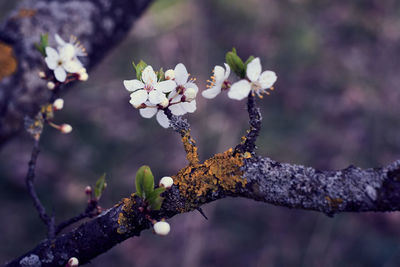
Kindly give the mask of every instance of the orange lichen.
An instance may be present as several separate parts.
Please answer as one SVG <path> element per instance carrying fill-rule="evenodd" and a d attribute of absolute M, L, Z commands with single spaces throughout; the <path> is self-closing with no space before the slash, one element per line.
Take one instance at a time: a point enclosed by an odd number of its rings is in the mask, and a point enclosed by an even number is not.
<path fill-rule="evenodd" d="M 186 167 L 180 170 L 177 175 L 173 177 L 175 185 L 178 185 L 180 192 L 187 202 L 186 206 L 184 211 L 192 210 L 196 206 L 192 203 L 196 202 L 201 203 L 203 198 L 207 193 L 216 191 L 219 189 L 226 191 L 235 191 L 238 186 L 245 186 L 247 182 L 246 179 L 242 178 L 244 172 L 239 169 L 243 164 L 243 157 L 240 153 L 234 154 L 232 148 L 222 153 L 217 154 L 203 163 L 190 164 Z"/>
<path fill-rule="evenodd" d="M 122 210 L 123 211 L 119 213 L 118 219 L 118 223 L 119 227 L 118 227 L 117 231 L 119 234 L 123 234 L 128 232 L 133 229 L 132 228 L 130 221 L 133 220 L 131 216 L 133 207 L 136 203 L 135 198 L 134 200 L 135 194 L 132 194 L 130 198 L 125 198 L 121 201 L 123 205 Z"/>
<path fill-rule="evenodd" d="M 33 17 L 37 12 L 37 10 L 33 9 L 20 9 L 18 13 L 14 18 L 18 18 Z"/>
<path fill-rule="evenodd" d="M 190 136 L 190 131 L 186 131 L 184 135 L 182 137 L 182 143 L 183 143 L 186 154 L 186 157 L 189 162 L 189 164 L 194 165 L 199 163 L 199 161 L 197 149 L 194 139 Z"/>
<path fill-rule="evenodd" d="M 330 207 L 334 209 L 338 209 L 341 204 L 343 203 L 343 199 L 339 198 L 332 198 L 328 196 L 325 196 L 325 198 L 327 201 Z"/>
<path fill-rule="evenodd" d="M 15 73 L 15 72 L 17 68 L 17 61 L 13 54 L 13 50 L 11 46 L 4 43 L 0 42 L 0 80 Z"/>

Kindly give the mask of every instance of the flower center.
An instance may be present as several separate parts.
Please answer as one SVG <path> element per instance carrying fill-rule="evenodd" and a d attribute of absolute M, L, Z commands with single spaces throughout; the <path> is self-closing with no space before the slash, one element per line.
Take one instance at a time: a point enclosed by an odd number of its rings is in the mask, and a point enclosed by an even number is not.
<path fill-rule="evenodd" d="M 60 58 L 57 62 L 57 66 L 62 66 L 63 64 L 63 62 Z"/>
<path fill-rule="evenodd" d="M 152 91 L 154 89 L 152 85 L 147 84 L 144 86 L 144 90 L 146 90 L 148 92 Z"/>

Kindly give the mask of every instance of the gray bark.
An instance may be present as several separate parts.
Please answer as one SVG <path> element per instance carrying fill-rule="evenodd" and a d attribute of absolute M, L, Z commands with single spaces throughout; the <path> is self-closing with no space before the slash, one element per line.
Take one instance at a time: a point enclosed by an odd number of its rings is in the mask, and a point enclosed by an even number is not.
<path fill-rule="evenodd" d="M 0 42 L 11 46 L 18 65 L 17 71 L 13 75 L 0 79 L 0 147 L 22 129 L 24 116 L 36 113 L 40 104 L 42 104 L 47 100 L 46 83 L 38 77 L 38 72 L 44 69 L 43 59 L 38 51 L 34 47 L 34 43 L 38 42 L 41 34 L 48 33 L 50 41 L 55 42 L 53 37 L 56 32 L 67 41 L 70 35 L 75 35 L 85 47 L 88 53 L 88 57 L 82 58 L 85 65 L 89 69 L 99 62 L 115 45 L 119 43 L 128 32 L 133 24 L 141 15 L 152 1 L 148 0 L 95 0 L 77 1 L 51 0 L 27 1 L 21 3 L 0 26 Z M 21 10 L 29 11 L 24 15 Z"/>

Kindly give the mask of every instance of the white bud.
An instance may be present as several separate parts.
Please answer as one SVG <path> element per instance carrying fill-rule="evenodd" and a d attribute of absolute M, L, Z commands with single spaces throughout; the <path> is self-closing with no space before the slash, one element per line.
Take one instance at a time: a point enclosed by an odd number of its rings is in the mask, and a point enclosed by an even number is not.
<path fill-rule="evenodd" d="M 42 71 L 41 70 L 38 74 L 40 78 L 44 79 L 46 76 L 46 74 Z"/>
<path fill-rule="evenodd" d="M 175 77 L 175 75 L 174 70 L 170 69 L 168 69 L 165 73 L 165 79 L 170 80 L 174 79 Z"/>
<path fill-rule="evenodd" d="M 88 76 L 87 72 L 85 68 L 81 68 L 78 73 L 79 75 L 79 80 L 82 81 L 86 81 L 88 80 Z"/>
<path fill-rule="evenodd" d="M 47 88 L 50 90 L 52 90 L 56 87 L 55 86 L 54 82 L 49 81 L 47 84 Z"/>
<path fill-rule="evenodd" d="M 63 109 L 64 104 L 64 100 L 60 98 L 56 99 L 53 103 L 53 106 L 55 110 L 59 110 Z"/>
<path fill-rule="evenodd" d="M 71 132 L 72 130 L 72 126 L 68 124 L 62 124 L 60 128 L 60 131 L 65 134 L 67 134 Z"/>
<path fill-rule="evenodd" d="M 174 182 L 172 178 L 168 176 L 163 176 L 165 177 L 162 177 L 159 183 L 160 188 L 161 187 L 170 188 L 173 184 Z"/>
<path fill-rule="evenodd" d="M 194 100 L 197 94 L 195 89 L 193 88 L 188 88 L 186 89 L 184 94 L 186 98 L 186 102 L 190 102 L 190 101 Z"/>
<path fill-rule="evenodd" d="M 165 97 L 160 104 L 163 108 L 164 108 L 168 107 L 169 103 L 169 100 Z"/>
<path fill-rule="evenodd" d="M 77 267 L 79 264 L 79 262 L 77 258 L 73 257 L 69 259 L 68 262 L 67 266 L 70 267 Z"/>
<path fill-rule="evenodd" d="M 155 223 L 153 227 L 155 233 L 158 235 L 167 236 L 170 231 L 170 226 L 167 222 L 161 221 L 156 223 Z"/>

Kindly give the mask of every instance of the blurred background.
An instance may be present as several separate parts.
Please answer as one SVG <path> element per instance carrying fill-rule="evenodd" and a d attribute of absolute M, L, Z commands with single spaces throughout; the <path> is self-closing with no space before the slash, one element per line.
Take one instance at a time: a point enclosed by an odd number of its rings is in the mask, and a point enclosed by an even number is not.
<path fill-rule="evenodd" d="M 124 41 L 91 73 L 88 82 L 75 87 L 66 95 L 64 109 L 56 114 L 56 123 L 68 122 L 75 128 L 71 134 L 63 135 L 52 129 L 46 129 L 38 162 L 36 187 L 48 210 L 55 210 L 58 222 L 82 211 L 86 205 L 85 186 L 93 184 L 104 171 L 108 176 L 108 186 L 100 204 L 108 208 L 134 190 L 134 174 L 143 163 L 150 165 L 157 179 L 165 175 L 173 175 L 186 164 L 184 152 L 178 135 L 172 131 L 161 128 L 154 119 L 143 119 L 129 104 L 129 94 L 123 87 L 122 80 L 136 77 L 130 61 L 143 59 L 155 68 L 172 68 L 182 61 L 203 90 L 215 64 L 223 65 L 225 53 L 235 46 L 243 59 L 251 55 L 260 56 L 263 68 L 276 71 L 279 78 L 272 95 L 258 102 L 261 107 L 264 120 L 261 136 L 258 140 L 259 154 L 284 162 L 303 164 L 322 169 L 340 169 L 352 164 L 362 167 L 382 166 L 400 158 L 400 59 L 400 1 L 363 0 L 343 1 L 311 0 L 244 0 L 157 0 L 134 27 Z M 172 231 L 165 239 L 146 231 L 141 237 L 128 240 L 95 259 L 88 266 L 292 266 L 400 266 L 400 213 L 339 214 L 332 218 L 310 211 L 292 210 L 243 199 L 226 199 L 204 206 L 208 221 L 196 212 L 177 216 L 170 220 Z M 26 192 L 24 181 L 33 141 L 25 133 L 7 144 L 0 152 L 0 222 L 0 262 L 5 262 L 27 251 L 45 237 L 45 230 Z M 197 112 L 187 116 L 203 160 L 238 143 L 247 126 L 246 101 L 232 101 L 223 93 L 213 100 L 205 100 L 199 95 Z M 17 2 L 1 0 L 0 5 L 0 18 L 4 18 Z"/>

